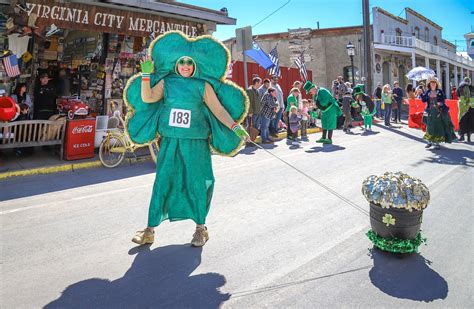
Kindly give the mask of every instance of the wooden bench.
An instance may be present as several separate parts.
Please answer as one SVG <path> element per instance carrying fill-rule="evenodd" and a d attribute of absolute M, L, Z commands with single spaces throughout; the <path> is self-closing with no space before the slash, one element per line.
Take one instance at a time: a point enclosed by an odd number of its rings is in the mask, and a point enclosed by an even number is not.
<path fill-rule="evenodd" d="M 65 119 L 55 121 L 47 120 L 28 120 L 4 123 L 0 123 L 0 149 L 43 146 L 56 145 L 61 145 L 60 155 L 63 159 L 63 148 L 66 125 Z"/>

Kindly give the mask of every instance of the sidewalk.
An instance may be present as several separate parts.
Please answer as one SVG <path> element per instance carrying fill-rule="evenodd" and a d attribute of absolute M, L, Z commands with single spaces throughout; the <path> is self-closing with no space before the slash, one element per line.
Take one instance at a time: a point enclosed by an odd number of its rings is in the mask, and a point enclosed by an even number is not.
<path fill-rule="evenodd" d="M 95 167 L 100 166 L 101 165 L 97 152 L 94 157 L 94 158 L 72 161 L 61 160 L 58 154 L 51 150 L 46 150 L 41 147 L 35 147 L 33 153 L 29 154 L 16 155 L 14 150 L 10 149 L 2 150 L 0 153 L 0 180 L 13 177 L 52 173 L 66 171 L 73 171 L 77 169 Z"/>
<path fill-rule="evenodd" d="M 14 177 L 53 173 L 71 171 L 88 168 L 101 167 L 102 165 L 99 158 L 98 149 L 95 149 L 95 154 L 93 158 L 70 161 L 65 160 L 61 160 L 58 153 L 52 150 L 46 150 L 41 147 L 34 148 L 34 153 L 17 156 L 13 150 L 4 150 L 0 152 L 0 181 L 7 178 Z M 148 160 L 150 156 L 147 148 L 140 148 L 135 153 L 138 159 L 131 157 L 128 159 L 137 160 Z M 126 162 L 127 156 L 124 161 Z"/>
<path fill-rule="evenodd" d="M 0 181 L 8 178 L 61 172 L 74 171 L 80 169 L 102 167 L 98 154 L 98 149 L 96 149 L 94 158 L 71 161 L 61 160 L 58 153 L 56 153 L 52 150 L 45 150 L 41 147 L 35 147 L 34 153 L 17 156 L 13 150 L 4 150 L 0 152 Z M 136 151 L 137 160 L 148 160 L 150 156 L 147 148 L 141 148 Z M 308 134 L 318 133 L 322 130 L 318 127 L 308 129 Z M 278 140 L 286 138 L 286 131 L 279 133 Z M 260 137 L 258 137 L 255 142 L 260 143 Z"/>

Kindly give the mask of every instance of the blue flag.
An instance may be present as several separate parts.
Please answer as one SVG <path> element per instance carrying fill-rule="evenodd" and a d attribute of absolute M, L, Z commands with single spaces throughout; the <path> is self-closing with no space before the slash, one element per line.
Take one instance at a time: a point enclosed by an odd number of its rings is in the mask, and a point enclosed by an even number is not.
<path fill-rule="evenodd" d="M 244 54 L 252 59 L 266 70 L 276 65 L 271 61 L 271 60 L 267 54 L 261 49 L 255 41 L 254 40 L 253 44 L 253 48 L 249 50 L 244 51 Z"/>

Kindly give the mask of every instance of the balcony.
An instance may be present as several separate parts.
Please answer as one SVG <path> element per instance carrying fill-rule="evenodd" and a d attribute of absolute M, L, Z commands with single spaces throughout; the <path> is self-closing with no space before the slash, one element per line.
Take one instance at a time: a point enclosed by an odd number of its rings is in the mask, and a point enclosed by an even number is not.
<path fill-rule="evenodd" d="M 458 55 L 454 52 L 448 50 L 448 49 L 420 40 L 415 37 L 411 37 L 391 35 L 387 35 L 381 34 L 381 42 L 375 42 L 377 43 L 394 46 L 409 48 L 415 48 L 426 52 L 432 54 L 444 57 L 456 62 L 472 67 L 474 67 L 474 61 L 468 59 Z"/>

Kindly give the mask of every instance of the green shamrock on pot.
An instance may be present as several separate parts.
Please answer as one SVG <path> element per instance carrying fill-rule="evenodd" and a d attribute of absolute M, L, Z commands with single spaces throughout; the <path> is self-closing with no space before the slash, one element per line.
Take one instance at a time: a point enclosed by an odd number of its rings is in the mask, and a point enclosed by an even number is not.
<path fill-rule="evenodd" d="M 382 222 L 385 223 L 387 227 L 391 225 L 395 225 L 396 221 L 396 219 L 390 214 L 385 214 L 383 218 L 382 217 Z"/>

